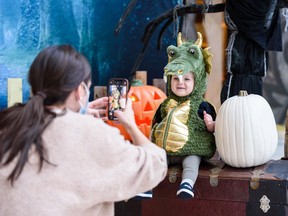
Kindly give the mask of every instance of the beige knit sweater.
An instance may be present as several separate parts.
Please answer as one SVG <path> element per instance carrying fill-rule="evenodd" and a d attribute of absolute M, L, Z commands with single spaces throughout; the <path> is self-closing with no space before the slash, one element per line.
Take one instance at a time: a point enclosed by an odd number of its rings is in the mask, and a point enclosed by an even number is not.
<path fill-rule="evenodd" d="M 31 151 L 31 156 L 22 173 L 13 186 L 6 179 L 14 165 L 0 168 L 0 216 L 6 216 L 105 216 L 114 215 L 114 202 L 128 199 L 134 196 L 138 193 L 146 191 L 156 186 L 165 177 L 167 169 L 166 158 L 165 152 L 152 143 L 148 143 L 142 147 L 137 147 L 125 141 L 117 129 L 110 127 L 101 120 L 68 111 L 64 116 L 57 117 L 46 130 L 43 136 L 47 150 L 49 160 L 53 165 L 45 163 L 41 172 L 38 172 L 38 157 Z"/>

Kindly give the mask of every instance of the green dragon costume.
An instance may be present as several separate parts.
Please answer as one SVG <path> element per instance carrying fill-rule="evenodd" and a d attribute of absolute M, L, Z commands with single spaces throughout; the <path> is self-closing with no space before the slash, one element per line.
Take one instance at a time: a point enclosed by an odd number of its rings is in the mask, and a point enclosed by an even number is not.
<path fill-rule="evenodd" d="M 203 98 L 207 87 L 207 76 L 210 74 L 212 66 L 211 61 L 212 55 L 209 51 L 209 48 L 202 49 L 202 35 L 198 32 L 198 38 L 196 42 L 188 41 L 182 41 L 180 32 L 178 35 L 177 42 L 177 47 L 172 45 L 167 48 L 168 62 L 164 69 L 164 79 L 168 84 L 168 96 L 159 107 L 152 121 L 152 141 L 166 150 L 168 155 L 182 156 L 193 155 L 197 155 L 209 158 L 213 156 L 216 150 L 214 134 L 207 131 L 203 118 L 203 110 L 210 114 L 215 121 L 216 115 L 214 107 Z M 171 79 L 172 75 L 182 76 L 190 72 L 194 74 L 194 89 L 188 96 L 180 97 L 174 94 L 171 89 Z"/>

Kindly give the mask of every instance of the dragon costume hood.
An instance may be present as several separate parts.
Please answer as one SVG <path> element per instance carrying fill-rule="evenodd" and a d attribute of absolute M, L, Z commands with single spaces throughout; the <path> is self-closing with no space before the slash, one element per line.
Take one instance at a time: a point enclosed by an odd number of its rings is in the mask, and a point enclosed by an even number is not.
<path fill-rule="evenodd" d="M 180 31 L 177 40 L 177 46 L 170 45 L 167 49 L 168 60 L 168 64 L 164 68 L 164 79 L 167 83 L 168 80 L 168 95 L 169 97 L 181 102 L 187 100 L 189 97 L 190 99 L 197 98 L 202 98 L 206 90 L 207 86 L 207 75 L 211 73 L 212 65 L 211 63 L 212 55 L 209 50 L 211 48 L 209 47 L 202 49 L 202 37 L 201 33 L 197 32 L 198 38 L 196 42 L 190 41 L 186 41 L 181 38 L 182 36 Z M 183 97 L 179 97 L 174 94 L 171 90 L 171 79 L 172 75 L 182 76 L 189 73 L 193 73 L 194 77 L 194 89 L 190 95 Z"/>

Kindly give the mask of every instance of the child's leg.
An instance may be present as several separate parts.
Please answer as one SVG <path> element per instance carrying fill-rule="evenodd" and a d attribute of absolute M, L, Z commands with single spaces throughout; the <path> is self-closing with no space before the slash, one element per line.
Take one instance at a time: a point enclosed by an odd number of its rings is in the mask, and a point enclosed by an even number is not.
<path fill-rule="evenodd" d="M 189 179 L 193 182 L 191 186 L 192 186 L 192 188 L 196 181 L 198 176 L 199 166 L 201 161 L 201 157 L 196 155 L 192 155 L 185 157 L 182 164 L 183 168 L 182 179 L 182 181 L 188 179 Z"/>
<path fill-rule="evenodd" d="M 193 198 L 194 196 L 194 192 L 193 188 L 194 184 L 195 183 L 198 176 L 198 171 L 201 160 L 201 157 L 196 155 L 192 155 L 184 158 L 182 164 L 183 168 L 182 179 L 179 189 L 176 194 L 177 194 L 178 197 L 183 198 Z"/>

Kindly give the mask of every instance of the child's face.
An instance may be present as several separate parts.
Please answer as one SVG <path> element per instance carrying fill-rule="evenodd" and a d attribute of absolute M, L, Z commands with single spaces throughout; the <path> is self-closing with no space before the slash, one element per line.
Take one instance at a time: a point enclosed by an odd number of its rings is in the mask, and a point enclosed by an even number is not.
<path fill-rule="evenodd" d="M 180 79 L 178 75 L 173 75 L 171 79 L 171 89 L 174 94 L 180 97 L 186 96 L 190 94 L 193 91 L 194 87 L 194 77 L 192 73 L 188 73 L 188 74 L 182 76 L 182 81 L 181 78 Z"/>

